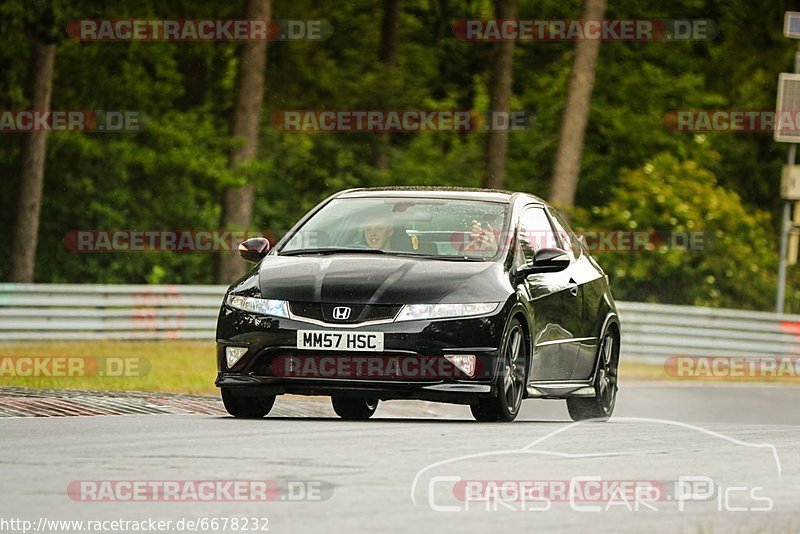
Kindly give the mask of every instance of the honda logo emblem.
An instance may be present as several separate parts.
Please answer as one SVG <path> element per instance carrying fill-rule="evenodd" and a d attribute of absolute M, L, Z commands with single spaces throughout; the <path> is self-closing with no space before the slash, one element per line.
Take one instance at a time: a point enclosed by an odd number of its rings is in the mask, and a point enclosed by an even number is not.
<path fill-rule="evenodd" d="M 351 313 L 351 307 L 341 306 L 333 308 L 333 318 L 337 320 L 346 320 L 350 317 Z"/>

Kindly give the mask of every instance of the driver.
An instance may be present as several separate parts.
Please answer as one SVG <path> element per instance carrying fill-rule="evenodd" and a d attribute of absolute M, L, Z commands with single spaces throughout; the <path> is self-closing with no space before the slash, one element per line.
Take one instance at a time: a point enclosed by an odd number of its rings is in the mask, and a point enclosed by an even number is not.
<path fill-rule="evenodd" d="M 363 239 L 367 246 L 372 249 L 376 249 L 389 250 L 389 240 L 394 233 L 394 229 L 388 216 L 381 213 L 374 213 L 367 216 L 363 222 Z"/>

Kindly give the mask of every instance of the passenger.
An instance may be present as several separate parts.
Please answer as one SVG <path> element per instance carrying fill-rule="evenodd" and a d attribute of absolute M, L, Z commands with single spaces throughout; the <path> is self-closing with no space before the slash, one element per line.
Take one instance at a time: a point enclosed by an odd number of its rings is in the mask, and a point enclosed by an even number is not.
<path fill-rule="evenodd" d="M 462 253 L 475 252 L 480 252 L 486 254 L 493 255 L 498 251 L 497 232 L 489 221 L 484 221 L 483 224 L 477 220 L 473 220 L 471 231 L 464 246 L 461 251 Z M 496 220 L 496 225 L 499 223 Z"/>

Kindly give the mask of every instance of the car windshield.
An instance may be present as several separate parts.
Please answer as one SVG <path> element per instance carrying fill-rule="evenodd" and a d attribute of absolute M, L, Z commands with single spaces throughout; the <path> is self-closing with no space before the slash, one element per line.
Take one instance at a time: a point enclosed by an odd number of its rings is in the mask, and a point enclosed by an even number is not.
<path fill-rule="evenodd" d="M 507 204 L 498 202 L 451 199 L 409 198 L 370 198 L 336 198 L 318 211 L 295 233 L 289 238 L 279 251 L 281 255 L 350 252 L 424 256 L 439 259 L 466 260 L 487 260 L 497 255 L 506 220 Z"/>

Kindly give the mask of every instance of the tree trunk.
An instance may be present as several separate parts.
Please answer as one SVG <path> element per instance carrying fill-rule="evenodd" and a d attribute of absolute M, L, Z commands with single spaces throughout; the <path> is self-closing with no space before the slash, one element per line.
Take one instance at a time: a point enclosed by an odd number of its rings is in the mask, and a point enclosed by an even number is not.
<path fill-rule="evenodd" d="M 490 97 L 489 116 L 487 124 L 490 128 L 486 135 L 485 152 L 485 166 L 484 187 L 499 189 L 504 187 L 507 155 L 508 137 L 508 128 L 492 129 L 492 117 L 497 113 L 509 114 L 513 79 L 513 67 L 514 41 L 500 41 L 494 43 L 492 71 L 490 85 Z M 495 18 L 500 19 L 516 19 L 516 0 L 494 0 Z"/>
<path fill-rule="evenodd" d="M 232 121 L 231 135 L 243 143 L 233 149 L 229 157 L 229 168 L 236 169 L 244 164 L 253 160 L 257 154 L 260 122 L 266 75 L 267 40 L 247 41 L 242 47 L 238 66 L 235 105 Z M 239 187 L 228 188 L 224 195 L 221 224 L 224 230 L 245 230 L 251 227 L 254 195 L 252 183 Z M 219 253 L 216 281 L 221 284 L 229 284 L 245 273 L 245 264 L 235 251 Z M 248 19 L 270 19 L 270 0 L 248 0 Z"/>
<path fill-rule="evenodd" d="M 383 16 L 381 30 L 381 39 L 379 53 L 379 59 L 385 69 L 391 71 L 396 65 L 398 52 L 399 32 L 399 22 L 401 10 L 401 0 L 383 0 Z M 389 166 L 388 148 L 391 140 L 390 132 L 383 132 L 378 135 L 378 143 L 375 167 L 380 170 L 387 170 Z M 393 76 L 388 71 L 387 76 Z"/>
<path fill-rule="evenodd" d="M 600 44 L 600 40 L 577 41 L 573 68 L 570 79 L 566 105 L 562 121 L 559 146 L 557 151 L 551 183 L 550 202 L 555 206 L 569 211 L 574 205 L 579 176 L 584 139 L 596 69 Z M 606 0 L 585 0 L 583 19 L 602 20 L 606 7 Z"/>
<path fill-rule="evenodd" d="M 393 67 L 396 63 L 398 51 L 399 27 L 399 22 L 401 10 L 401 0 L 383 0 L 383 14 L 379 57 L 381 62 L 388 67 Z"/>
<path fill-rule="evenodd" d="M 16 217 L 14 222 L 9 281 L 28 284 L 33 282 L 43 188 L 47 139 L 48 131 L 33 131 L 23 135 L 21 155 L 21 168 L 19 180 Z M 46 44 L 34 39 L 29 74 L 29 95 L 30 109 L 43 110 L 50 108 L 55 52 L 55 44 Z"/>

